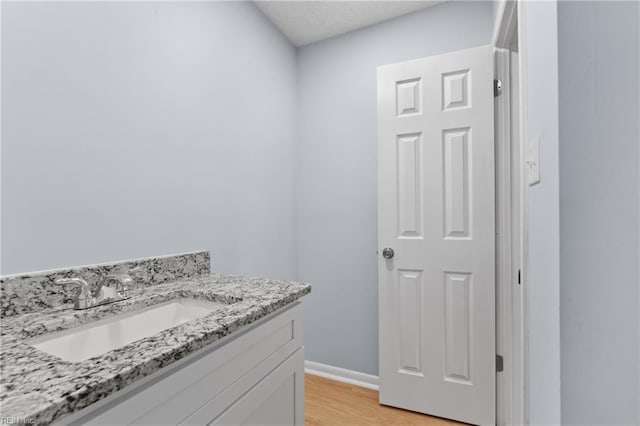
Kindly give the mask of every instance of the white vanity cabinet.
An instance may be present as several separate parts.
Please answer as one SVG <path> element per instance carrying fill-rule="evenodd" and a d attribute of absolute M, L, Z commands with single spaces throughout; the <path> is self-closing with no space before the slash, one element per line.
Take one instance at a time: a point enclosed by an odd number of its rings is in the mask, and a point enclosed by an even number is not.
<path fill-rule="evenodd" d="M 304 360 L 302 332 L 302 303 L 298 302 L 235 332 L 229 336 L 173 364 L 97 403 L 69 416 L 60 419 L 58 424 L 123 425 L 127 424 L 172 425 L 182 424 L 189 425 L 219 424 L 224 425 L 258 424 L 263 425 L 302 425 L 304 421 Z"/>

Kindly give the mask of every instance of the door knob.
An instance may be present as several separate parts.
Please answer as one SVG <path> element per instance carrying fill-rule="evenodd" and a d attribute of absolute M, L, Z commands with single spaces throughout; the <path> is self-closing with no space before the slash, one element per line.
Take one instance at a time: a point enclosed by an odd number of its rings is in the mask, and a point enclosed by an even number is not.
<path fill-rule="evenodd" d="M 395 253 L 394 254 L 394 250 L 391 248 L 384 248 L 382 252 L 383 257 L 387 260 L 389 260 L 393 258 Z"/>

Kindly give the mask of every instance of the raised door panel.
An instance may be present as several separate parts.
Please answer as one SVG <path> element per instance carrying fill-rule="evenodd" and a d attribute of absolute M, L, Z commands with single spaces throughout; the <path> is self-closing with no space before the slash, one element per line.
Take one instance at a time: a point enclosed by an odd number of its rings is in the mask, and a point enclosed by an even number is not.
<path fill-rule="evenodd" d="M 422 316 L 422 271 L 416 270 L 398 270 L 397 292 L 398 308 L 399 313 L 398 330 L 398 372 L 403 374 L 422 375 Z"/>
<path fill-rule="evenodd" d="M 469 155 L 470 151 L 470 128 L 448 129 L 443 132 L 443 149 L 444 157 L 443 161 L 444 177 L 444 218 L 445 238 L 470 238 L 471 199 L 470 194 L 472 184 L 471 179 Z"/>
<path fill-rule="evenodd" d="M 463 384 L 472 384 L 471 377 L 471 342 L 472 338 L 471 315 L 471 274 L 446 272 L 444 281 L 445 291 L 445 320 L 444 324 L 445 330 L 445 380 Z"/>
<path fill-rule="evenodd" d="M 420 106 L 421 102 L 421 83 L 419 78 L 402 81 L 398 81 L 396 84 L 396 97 L 397 115 L 398 117 L 415 114 L 419 114 L 421 110 Z"/>
<path fill-rule="evenodd" d="M 421 238 L 423 225 L 422 204 L 422 181 L 421 134 L 418 133 L 399 135 L 397 138 L 397 175 L 396 179 L 398 187 L 398 207 L 397 214 L 398 232 L 399 238 Z"/>

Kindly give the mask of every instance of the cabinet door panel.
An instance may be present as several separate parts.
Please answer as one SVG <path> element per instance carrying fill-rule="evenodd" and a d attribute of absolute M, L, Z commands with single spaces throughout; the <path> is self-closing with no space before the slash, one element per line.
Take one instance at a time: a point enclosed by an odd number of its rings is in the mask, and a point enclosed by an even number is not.
<path fill-rule="evenodd" d="M 217 425 L 302 425 L 304 421 L 304 352 L 302 348 L 293 354 L 247 392 L 241 396 L 234 402 L 220 415 L 207 404 L 182 424 L 188 425 L 200 425 L 204 424 Z"/>

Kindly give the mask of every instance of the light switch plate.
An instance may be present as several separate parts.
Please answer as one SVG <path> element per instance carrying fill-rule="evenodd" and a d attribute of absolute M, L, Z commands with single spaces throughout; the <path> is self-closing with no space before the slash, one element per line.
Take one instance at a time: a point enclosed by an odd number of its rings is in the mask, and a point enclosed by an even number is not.
<path fill-rule="evenodd" d="M 527 181 L 529 186 L 532 186 L 540 182 L 539 152 L 539 148 L 540 140 L 539 136 L 529 141 L 527 149 L 526 167 L 527 175 Z"/>

